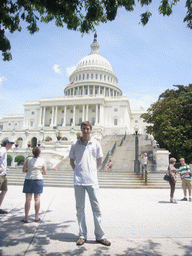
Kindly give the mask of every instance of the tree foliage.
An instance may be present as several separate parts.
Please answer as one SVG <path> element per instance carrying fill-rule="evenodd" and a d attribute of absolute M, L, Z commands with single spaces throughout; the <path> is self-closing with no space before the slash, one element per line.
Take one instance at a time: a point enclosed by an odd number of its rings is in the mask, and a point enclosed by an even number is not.
<path fill-rule="evenodd" d="M 152 124 L 147 127 L 147 132 L 153 135 L 161 147 L 165 148 L 171 152 L 171 155 L 177 158 L 184 157 L 187 161 L 192 163 L 192 83 L 187 86 L 179 85 L 174 85 L 175 89 L 169 90 L 169 89 L 160 95 L 158 101 L 151 105 L 151 106 L 147 111 L 147 113 L 142 115 L 145 121 Z"/>
<path fill-rule="evenodd" d="M 21 165 L 23 162 L 24 164 L 25 158 L 23 155 L 19 155 L 15 157 L 14 161 L 18 163 L 18 165 Z"/>
<path fill-rule="evenodd" d="M 135 4 L 135 0 L 59 0 L 0 0 L 0 50 L 2 51 L 3 59 L 9 61 L 12 57 L 10 52 L 11 48 L 11 44 L 5 34 L 5 30 L 7 29 L 12 33 L 15 31 L 21 31 L 21 22 L 22 20 L 28 23 L 27 28 L 32 35 L 39 30 L 38 25 L 38 21 L 47 23 L 55 19 L 55 24 L 60 27 L 64 27 L 65 24 L 68 29 L 80 31 L 82 33 L 87 33 L 95 30 L 95 26 L 101 22 L 103 23 L 114 20 L 116 17 L 118 8 L 124 7 L 129 12 L 134 11 Z M 169 16 L 172 12 L 172 7 L 180 0 L 161 0 L 159 4 L 159 12 L 160 14 Z M 186 4 L 187 12 L 184 21 L 191 30 L 192 28 L 192 0 L 186 0 Z M 151 15 L 151 11 L 147 11 L 141 14 L 141 24 L 146 25 Z M 141 6 L 149 6 L 152 2 L 152 0 L 137 0 Z"/>

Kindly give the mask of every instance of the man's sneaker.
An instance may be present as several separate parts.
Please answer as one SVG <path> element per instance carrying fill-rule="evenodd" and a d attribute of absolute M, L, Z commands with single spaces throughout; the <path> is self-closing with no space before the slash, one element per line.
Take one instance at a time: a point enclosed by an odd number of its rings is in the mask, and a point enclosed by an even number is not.
<path fill-rule="evenodd" d="M 182 200 L 181 198 L 181 201 L 187 201 L 187 198 L 185 196 Z"/>
<path fill-rule="evenodd" d="M 84 244 L 86 240 L 87 239 L 79 238 L 76 243 L 76 245 L 80 246 Z"/>
<path fill-rule="evenodd" d="M 189 198 L 189 202 L 191 202 L 192 200 L 191 198 Z"/>
<path fill-rule="evenodd" d="M 96 240 L 97 242 L 101 244 L 106 246 L 110 246 L 111 245 L 111 241 L 110 243 L 107 239 L 103 239 L 99 240 Z"/>

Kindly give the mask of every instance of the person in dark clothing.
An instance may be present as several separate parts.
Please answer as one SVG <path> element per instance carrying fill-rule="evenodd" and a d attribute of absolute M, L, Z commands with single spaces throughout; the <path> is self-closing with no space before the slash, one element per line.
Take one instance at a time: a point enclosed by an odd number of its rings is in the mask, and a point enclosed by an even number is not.
<path fill-rule="evenodd" d="M 177 182 L 176 177 L 176 168 L 174 167 L 176 162 L 176 159 L 174 158 L 170 158 L 170 162 L 169 160 L 170 163 L 168 167 L 168 169 L 170 176 L 170 180 L 169 182 L 171 190 L 170 193 L 170 201 L 171 203 L 175 203 L 177 202 L 173 199 L 175 190 L 176 180 Z"/>

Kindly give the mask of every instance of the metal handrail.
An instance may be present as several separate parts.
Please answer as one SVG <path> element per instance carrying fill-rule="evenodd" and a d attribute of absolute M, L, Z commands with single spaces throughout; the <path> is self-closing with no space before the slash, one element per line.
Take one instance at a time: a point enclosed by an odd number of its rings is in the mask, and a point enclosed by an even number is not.
<path fill-rule="evenodd" d="M 121 146 L 122 146 L 124 139 L 125 141 L 126 135 L 126 131 L 125 134 L 121 140 L 120 144 L 118 145 Z"/>
<path fill-rule="evenodd" d="M 110 156 L 112 156 L 116 147 L 116 140 L 111 150 L 108 150 L 108 151 L 102 163 L 100 168 L 100 172 L 102 172 L 104 168 L 105 164 L 106 164 L 109 157 Z"/>

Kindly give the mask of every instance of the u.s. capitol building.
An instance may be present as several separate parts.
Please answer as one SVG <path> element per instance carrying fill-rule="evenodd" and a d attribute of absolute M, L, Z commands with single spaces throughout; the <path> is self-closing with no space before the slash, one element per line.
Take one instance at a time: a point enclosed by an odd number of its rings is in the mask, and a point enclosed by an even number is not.
<path fill-rule="evenodd" d="M 93 137 L 101 138 L 105 135 L 133 134 L 136 126 L 139 133 L 144 135 L 146 128 L 146 124 L 140 116 L 145 111 L 141 109 L 136 111 L 131 110 L 129 100 L 127 96 L 123 96 L 121 89 L 118 85 L 118 79 L 115 74 L 109 61 L 100 55 L 99 50 L 99 45 L 97 41 L 97 35 L 95 34 L 93 43 L 91 45 L 91 50 L 90 54 L 80 60 L 75 69 L 69 78 L 69 83 L 64 90 L 64 96 L 46 98 L 42 98 L 38 101 L 29 101 L 24 103 L 24 115 L 8 115 L 3 117 L 0 121 L 0 141 L 6 138 L 15 141 L 19 141 L 20 148 L 26 148 L 28 143 L 30 143 L 35 146 L 49 137 L 55 143 L 59 134 L 63 140 L 68 141 L 74 140 L 77 133 L 80 129 L 81 121 L 88 120 L 93 124 Z"/>

